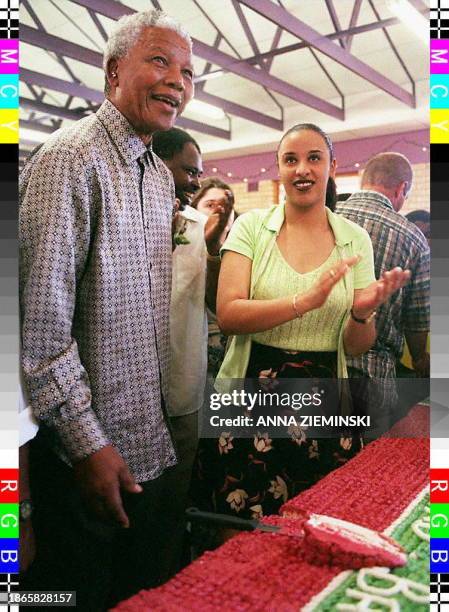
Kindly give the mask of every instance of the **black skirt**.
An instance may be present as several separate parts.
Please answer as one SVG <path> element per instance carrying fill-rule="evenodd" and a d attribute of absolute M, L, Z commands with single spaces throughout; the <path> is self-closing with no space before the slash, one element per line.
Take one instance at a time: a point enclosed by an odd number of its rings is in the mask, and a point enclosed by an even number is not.
<path fill-rule="evenodd" d="M 345 463 L 363 447 L 362 437 L 345 434 L 337 438 L 319 439 L 307 437 L 307 429 L 296 427 L 283 438 L 271 438 L 267 432 L 261 432 L 251 438 L 235 438 L 224 431 L 219 438 L 200 440 L 197 458 L 193 473 L 192 490 L 192 502 L 202 510 L 231 514 L 245 518 L 254 518 L 278 512 L 283 503 L 309 487 L 333 470 Z M 262 381 L 295 378 L 337 379 L 337 352 L 308 352 L 286 351 L 253 342 L 247 373 L 247 383 L 252 390 Z"/>

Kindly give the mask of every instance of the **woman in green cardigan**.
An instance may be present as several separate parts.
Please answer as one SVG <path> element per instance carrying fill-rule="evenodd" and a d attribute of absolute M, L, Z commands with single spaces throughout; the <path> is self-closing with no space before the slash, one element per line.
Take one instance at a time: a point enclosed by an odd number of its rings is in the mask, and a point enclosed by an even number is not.
<path fill-rule="evenodd" d="M 228 389 L 232 379 L 252 379 L 266 384 L 268 379 L 308 377 L 337 379 L 347 377 L 345 355 L 356 355 L 367 351 L 375 341 L 375 309 L 408 281 L 409 273 L 398 268 L 385 273 L 381 280 L 375 281 L 371 240 L 364 229 L 332 212 L 336 201 L 335 173 L 336 163 L 330 138 L 314 124 L 300 124 L 291 129 L 282 137 L 277 154 L 279 176 L 286 193 L 285 203 L 268 209 L 252 211 L 239 217 L 224 244 L 217 300 L 217 315 L 221 330 L 232 338 L 215 385 L 220 392 Z M 262 431 L 249 440 L 223 432 L 219 439 L 203 440 L 199 449 L 196 488 L 196 503 L 203 508 L 250 518 L 277 512 L 283 503 L 352 457 L 361 447 L 360 437 L 345 435 L 337 439 L 310 439 L 304 429 L 292 427 L 283 439 L 272 438 Z"/>

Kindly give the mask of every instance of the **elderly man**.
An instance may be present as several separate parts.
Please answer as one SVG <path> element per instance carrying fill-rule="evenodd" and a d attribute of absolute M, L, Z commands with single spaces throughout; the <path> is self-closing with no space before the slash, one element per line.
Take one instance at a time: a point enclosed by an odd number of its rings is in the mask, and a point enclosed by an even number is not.
<path fill-rule="evenodd" d="M 376 318 L 377 340 L 372 349 L 360 357 L 349 360 L 353 375 L 360 374 L 375 381 L 367 387 L 371 410 L 393 410 L 396 397 L 396 388 L 394 379 L 396 375 L 395 365 L 402 355 L 405 336 L 412 358 L 416 374 L 421 377 L 429 376 L 429 356 L 425 348 L 430 325 L 430 256 L 427 241 L 420 230 L 399 213 L 412 187 L 413 171 L 407 158 L 397 153 L 382 153 L 372 158 L 367 164 L 362 175 L 361 190 L 356 192 L 345 202 L 337 205 L 337 212 L 365 228 L 371 237 L 374 251 L 376 277 L 380 278 L 383 272 L 398 266 L 411 271 L 410 282 L 378 309 Z"/>
<path fill-rule="evenodd" d="M 100 610 L 140 589 L 159 582 L 159 543 L 170 536 L 164 510 L 170 499 L 165 474 L 177 459 L 165 411 L 168 383 L 169 337 L 169 308 L 171 277 L 171 222 L 175 195 L 172 178 L 165 165 L 150 150 L 153 132 L 170 128 L 194 93 L 190 37 L 174 20 L 154 10 L 120 18 L 107 44 L 104 57 L 106 99 L 96 113 L 52 135 L 24 169 L 21 186 L 20 236 L 21 256 L 22 367 L 32 409 L 41 425 L 36 441 L 32 443 L 30 461 L 37 557 L 22 588 L 76 590 L 79 610 Z"/>

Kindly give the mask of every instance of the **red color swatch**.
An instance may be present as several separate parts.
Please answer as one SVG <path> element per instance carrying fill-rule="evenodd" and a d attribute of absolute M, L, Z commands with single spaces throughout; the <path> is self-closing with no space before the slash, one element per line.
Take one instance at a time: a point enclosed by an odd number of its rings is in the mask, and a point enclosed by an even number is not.
<path fill-rule="evenodd" d="M 430 469 L 430 503 L 449 503 L 449 469 Z"/>
<path fill-rule="evenodd" d="M 0 503 L 15 503 L 19 502 L 19 469 L 0 469 Z"/>

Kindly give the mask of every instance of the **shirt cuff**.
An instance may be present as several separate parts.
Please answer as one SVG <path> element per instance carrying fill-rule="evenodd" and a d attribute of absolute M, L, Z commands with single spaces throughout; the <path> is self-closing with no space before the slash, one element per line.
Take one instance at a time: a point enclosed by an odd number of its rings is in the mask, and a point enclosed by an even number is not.
<path fill-rule="evenodd" d="M 110 442 L 101 427 L 95 414 L 91 411 L 86 411 L 75 419 L 58 423 L 59 417 L 55 421 L 56 429 L 68 458 L 73 464 L 82 460 L 96 452 L 102 448 L 110 444 Z"/>

